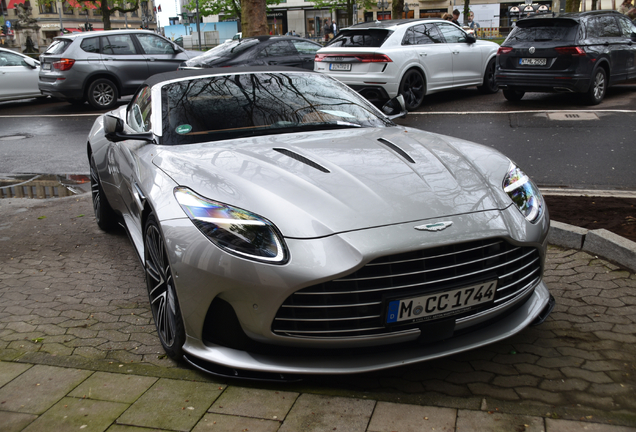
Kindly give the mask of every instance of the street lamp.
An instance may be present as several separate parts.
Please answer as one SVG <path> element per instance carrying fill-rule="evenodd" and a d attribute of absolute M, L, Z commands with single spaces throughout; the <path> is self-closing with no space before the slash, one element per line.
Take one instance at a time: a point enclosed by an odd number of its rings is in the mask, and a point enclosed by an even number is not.
<path fill-rule="evenodd" d="M 377 5 L 378 9 L 381 9 L 382 11 L 382 17 L 384 20 L 384 10 L 389 7 L 388 1 L 378 1 Z"/>
<path fill-rule="evenodd" d="M 59 1 L 55 3 L 57 3 L 59 16 L 60 26 L 60 33 L 61 35 L 64 31 L 62 16 L 62 3 Z"/>
<path fill-rule="evenodd" d="M 410 10 L 408 5 L 405 1 L 403 10 L 405 14 L 405 18 L 408 18 L 408 13 Z"/>

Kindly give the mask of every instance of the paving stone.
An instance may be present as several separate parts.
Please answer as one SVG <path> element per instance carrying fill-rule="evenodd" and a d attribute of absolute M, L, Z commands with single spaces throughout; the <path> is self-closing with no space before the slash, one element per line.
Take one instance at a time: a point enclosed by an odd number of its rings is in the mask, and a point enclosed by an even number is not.
<path fill-rule="evenodd" d="M 595 409 L 603 409 L 609 411 L 614 410 L 618 407 L 612 397 L 601 397 L 597 395 L 593 395 L 585 392 L 571 392 L 568 396 L 574 402 L 584 407 L 589 407 Z"/>
<path fill-rule="evenodd" d="M 607 371 L 620 370 L 623 368 L 617 362 L 611 361 L 587 361 L 580 367 L 583 369 L 593 371 Z"/>
<path fill-rule="evenodd" d="M 83 382 L 71 392 L 67 396 L 125 403 L 132 404 L 156 382 L 158 378 L 133 375 L 100 372 L 96 372 Z"/>
<path fill-rule="evenodd" d="M 2 404 L 2 409 L 11 411 L 36 414 L 41 414 L 54 404 L 72 389 L 89 376 L 92 372 L 82 370 L 39 365 L 35 365 L 10 382 L 0 389 L 0 400 Z"/>
<path fill-rule="evenodd" d="M 449 375 L 446 379 L 446 381 L 457 384 L 465 384 L 471 382 L 488 382 L 494 377 L 494 373 L 484 372 L 465 372 L 461 373 L 453 373 Z"/>
<path fill-rule="evenodd" d="M 29 369 L 33 365 L 27 364 L 23 364 L 15 363 L 0 361 L 0 388 L 6 384 L 20 375 Z"/>
<path fill-rule="evenodd" d="M 496 386 L 509 388 L 513 388 L 521 386 L 535 386 L 539 383 L 540 379 L 539 377 L 528 375 L 517 375 L 513 376 L 496 377 L 493 381 L 492 384 Z"/>
<path fill-rule="evenodd" d="M 437 380 L 429 380 L 421 383 L 423 387 L 427 391 L 432 391 L 442 393 L 446 395 L 457 397 L 463 397 L 470 396 L 470 391 L 466 387 L 462 385 L 458 385 L 443 381 Z"/>
<path fill-rule="evenodd" d="M 222 414 L 226 414 L 266 419 L 280 420 L 284 419 L 299 395 L 298 393 L 246 388 L 229 386 L 221 395 L 208 410 L 208 412 Z"/>
<path fill-rule="evenodd" d="M 579 366 L 583 364 L 585 360 L 577 357 L 569 356 L 560 356 L 562 357 L 544 358 L 539 359 L 536 363 L 539 366 L 550 368 L 558 368 L 572 366 Z"/>
<path fill-rule="evenodd" d="M 553 392 L 561 392 L 580 391 L 584 391 L 589 387 L 590 383 L 581 379 L 577 378 L 564 378 L 566 379 L 548 380 L 543 380 L 539 386 L 539 388 L 545 390 Z"/>
<path fill-rule="evenodd" d="M 106 430 L 111 423 L 128 408 L 127 404 L 118 403 L 106 401 L 99 401 L 87 399 L 78 399 L 69 397 L 65 397 L 56 404 L 27 427 L 23 432 L 49 432 L 53 430 L 62 431 L 78 430 L 90 432 L 100 432 Z"/>
<path fill-rule="evenodd" d="M 163 430 L 152 428 L 153 429 L 131 426 L 114 424 L 109 427 L 106 432 L 166 432 Z"/>
<path fill-rule="evenodd" d="M 393 388 L 408 393 L 420 393 L 424 391 L 423 385 L 419 382 L 415 381 L 409 377 L 407 378 L 383 378 L 379 381 L 382 386 L 388 388 Z"/>
<path fill-rule="evenodd" d="M 505 355 L 500 355 L 496 356 L 493 360 L 495 363 L 499 363 L 511 365 L 526 363 L 532 364 L 536 362 L 540 359 L 540 357 L 532 354 L 507 354 Z"/>
<path fill-rule="evenodd" d="M 518 373 L 517 369 L 513 366 L 507 365 L 503 365 L 498 363 L 494 363 L 490 361 L 474 361 L 470 363 L 476 371 L 482 371 L 491 372 L 498 375 L 517 375 Z"/>
<path fill-rule="evenodd" d="M 592 351 L 579 349 L 571 347 L 559 347 L 556 348 L 559 353 L 565 356 L 569 356 L 581 358 L 587 360 L 603 360 L 601 353 Z"/>
<path fill-rule="evenodd" d="M 252 418 L 239 417 L 217 414 L 206 414 L 196 425 L 192 432 L 202 432 L 206 431 L 223 432 L 248 431 L 253 432 L 275 432 L 279 430 L 280 424 L 277 420 L 268 420 Z M 138 432 L 144 432 L 149 431 L 146 429 Z M 123 432 L 130 432 L 128 431 L 120 431 Z"/>
<path fill-rule="evenodd" d="M 591 385 L 589 389 L 589 393 L 596 395 L 603 396 L 614 396 L 622 394 L 628 394 L 633 393 L 635 389 L 632 385 L 625 385 L 617 383 L 601 384 L 595 384 L 597 383 Z"/>
<path fill-rule="evenodd" d="M 142 396 L 117 420 L 117 424 L 122 424 L 163 429 L 170 429 L 188 431 L 193 428 L 198 421 L 221 393 L 224 387 L 217 384 L 199 382 L 183 381 L 161 378 Z M 158 411 L 164 414 L 158 417 Z"/>
<path fill-rule="evenodd" d="M 569 367 L 561 368 L 561 371 L 566 377 L 571 378 L 579 378 L 587 382 L 592 383 L 609 383 L 613 381 L 608 375 L 603 372 L 594 372 L 578 368 Z"/>
<path fill-rule="evenodd" d="M 585 422 L 581 422 L 547 418 L 545 421 L 546 423 L 546 432 L 583 432 L 581 431 L 590 432 L 633 432 L 636 430 L 630 427 L 616 426 L 617 425 L 609 426 L 604 424 Z"/>
<path fill-rule="evenodd" d="M 0 411 L 0 420 L 1 430 L 4 432 L 20 432 L 28 425 L 36 419 L 38 415 L 3 411 Z"/>
<path fill-rule="evenodd" d="M 341 432 L 361 432 L 365 431 L 375 407 L 375 401 L 307 394 L 302 394 L 297 400 L 278 432 L 294 432 L 301 431 L 306 432 L 334 430 Z"/>
<path fill-rule="evenodd" d="M 632 344 L 636 343 L 636 335 L 630 334 L 610 332 L 611 331 L 598 331 L 593 333 L 600 339 L 605 339 L 614 340 L 618 342 Z"/>
<path fill-rule="evenodd" d="M 424 430 L 430 430 L 449 431 L 454 429 L 456 420 L 457 413 L 456 409 L 430 407 L 382 402 L 378 402 L 373 413 L 367 432 L 374 432 L 392 431 L 409 432 L 420 432 Z"/>
<path fill-rule="evenodd" d="M 542 417 L 536 417 L 523 415 L 505 414 L 497 412 L 491 412 L 459 410 L 457 419 L 456 430 L 463 432 L 508 432 L 512 431 L 535 432 L 544 432 L 544 421 Z M 452 428 L 446 430 L 453 430 Z"/>
<path fill-rule="evenodd" d="M 515 389 L 519 396 L 525 400 L 526 399 L 534 400 L 546 403 L 552 405 L 561 405 L 564 401 L 564 397 L 560 393 L 556 393 L 532 387 L 520 387 Z"/>
<path fill-rule="evenodd" d="M 471 391 L 474 395 L 490 397 L 501 400 L 518 400 L 519 397 L 515 391 L 511 389 L 507 388 L 503 388 L 495 386 L 485 383 L 471 383 L 467 385 Z"/>

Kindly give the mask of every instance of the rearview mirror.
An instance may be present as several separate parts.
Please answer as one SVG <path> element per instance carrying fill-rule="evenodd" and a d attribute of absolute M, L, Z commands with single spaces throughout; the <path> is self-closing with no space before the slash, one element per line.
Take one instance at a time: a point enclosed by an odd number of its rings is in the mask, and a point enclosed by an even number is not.
<path fill-rule="evenodd" d="M 22 63 L 28 67 L 32 68 L 33 69 L 37 68 L 39 65 L 40 64 L 33 59 L 29 57 L 25 57 L 27 58 L 23 58 Z"/>
<path fill-rule="evenodd" d="M 405 116 L 408 112 L 406 109 L 405 103 L 403 95 L 400 94 L 386 102 L 386 103 L 382 108 L 382 112 L 390 119 L 392 119 Z"/>
<path fill-rule="evenodd" d="M 466 43 L 471 44 L 476 42 L 476 37 L 472 35 L 468 34 L 466 36 Z"/>
<path fill-rule="evenodd" d="M 126 133 L 124 130 L 124 121 L 120 118 L 108 114 L 104 116 L 104 121 L 103 119 L 105 137 L 112 142 L 118 142 L 128 140 L 140 140 L 150 142 L 154 142 L 154 138 L 152 133 Z"/>

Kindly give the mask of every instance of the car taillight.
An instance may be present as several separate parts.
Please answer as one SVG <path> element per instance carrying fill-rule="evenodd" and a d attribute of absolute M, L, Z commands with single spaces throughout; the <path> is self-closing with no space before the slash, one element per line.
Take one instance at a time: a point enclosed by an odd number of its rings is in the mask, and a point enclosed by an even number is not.
<path fill-rule="evenodd" d="M 497 50 L 497 55 L 506 54 L 512 51 L 514 49 L 511 47 L 499 47 L 498 52 Z"/>
<path fill-rule="evenodd" d="M 314 61 L 317 62 L 385 62 L 393 62 L 387 55 L 381 54 L 349 54 L 345 55 L 323 54 L 316 54 Z"/>
<path fill-rule="evenodd" d="M 75 62 L 75 60 L 73 59 L 69 59 L 63 58 L 58 61 L 52 63 L 53 68 L 61 71 L 65 71 L 71 69 L 71 68 Z"/>
<path fill-rule="evenodd" d="M 586 54 L 582 47 L 574 47 L 570 46 L 572 47 L 559 47 L 555 48 L 555 51 L 560 54 L 569 54 L 575 56 L 585 56 Z"/>

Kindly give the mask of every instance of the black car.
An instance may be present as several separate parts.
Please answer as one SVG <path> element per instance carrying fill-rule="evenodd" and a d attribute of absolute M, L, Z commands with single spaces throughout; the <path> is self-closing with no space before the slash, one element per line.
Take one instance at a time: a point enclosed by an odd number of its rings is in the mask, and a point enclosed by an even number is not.
<path fill-rule="evenodd" d="M 603 100 L 608 86 L 629 79 L 636 78 L 636 26 L 625 16 L 615 11 L 588 11 L 590 12 L 539 15 L 519 20 L 497 52 L 496 79 L 508 101 L 519 101 L 526 92 L 571 92 L 582 93 L 586 102 L 592 105 L 598 104 Z"/>
<path fill-rule="evenodd" d="M 222 44 L 196 57 L 182 63 L 179 69 L 192 69 L 216 67 L 241 66 L 261 66 L 271 65 L 296 67 L 313 70 L 315 53 L 323 46 L 315 42 L 297 37 L 275 36 L 260 36 L 233 40 Z"/>

